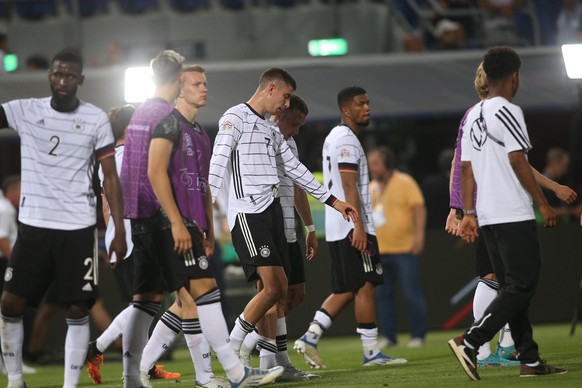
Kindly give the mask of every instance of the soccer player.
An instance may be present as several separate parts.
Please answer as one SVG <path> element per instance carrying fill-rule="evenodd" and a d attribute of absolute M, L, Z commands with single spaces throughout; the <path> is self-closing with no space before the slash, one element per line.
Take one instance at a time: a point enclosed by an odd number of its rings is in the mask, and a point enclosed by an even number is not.
<path fill-rule="evenodd" d="M 312 260 L 317 252 L 318 244 L 310 208 L 306 193 L 300 188 L 286 175 L 283 161 L 277 158 L 277 168 L 280 181 L 280 201 L 283 213 L 285 235 L 288 247 L 290 266 L 288 276 L 287 298 L 284 318 L 273 315 L 267 315 L 257 325 L 259 329 L 252 332 L 247 335 L 240 351 L 240 357 L 248 366 L 252 349 L 259 343 L 260 354 L 269 356 L 270 350 L 261 346 L 265 339 L 275 335 L 277 347 L 276 358 L 277 365 L 282 365 L 285 369 L 278 382 L 307 380 L 320 377 L 300 370 L 291 364 L 287 350 L 286 318 L 290 312 L 298 306 L 305 298 L 305 271 L 303 259 Z M 297 145 L 293 137 L 299 133 L 300 128 L 304 125 L 309 111 L 306 103 L 297 94 L 293 94 L 290 99 L 289 107 L 278 111 L 271 118 L 287 142 L 294 155 L 298 157 Z M 302 253 L 297 238 L 295 226 L 295 208 L 306 226 L 307 233 L 305 242 L 306 246 L 305 256 Z M 271 330 L 270 334 L 264 335 L 263 330 Z M 272 319 L 270 323 L 263 322 L 268 318 Z"/>
<path fill-rule="evenodd" d="M 291 96 L 296 88 L 296 82 L 288 72 L 281 68 L 269 68 L 262 73 L 256 91 L 249 100 L 228 109 L 219 121 L 219 131 L 215 140 L 210 170 L 210 183 L 214 200 L 223 188 L 228 194 L 227 215 L 233 243 L 248 281 L 261 280 L 262 289 L 251 299 L 237 320 L 230 336 L 231 345 L 238 353 L 246 335 L 254 330 L 255 325 L 267 312 L 278 317 L 284 316 L 288 280 L 284 268 L 288 266 L 288 250 L 284 231 L 282 210 L 280 204 L 280 183 L 277 171 L 277 157 L 281 160 L 286 173 L 294 182 L 317 199 L 338 211 L 345 220 L 359 218 L 355 208 L 331 195 L 296 158 L 281 134 L 265 116 L 287 108 Z M 263 365 L 276 365 L 276 338 L 266 338 L 260 346 L 270 350 L 270 355 L 264 355 Z"/>
<path fill-rule="evenodd" d="M 212 373 L 210 347 L 201 330 L 199 319 L 195 305 L 187 300 L 183 300 L 177 294 L 176 301 L 161 317 L 144 349 L 139 372 L 144 375 L 153 368 L 155 363 L 174 341 L 179 333 L 183 331 L 192 359 L 196 373 L 195 386 L 200 387 L 214 387 L 225 386 L 229 383 Z M 196 154 L 198 159 L 197 163 L 204 185 L 206 184 L 211 150 L 210 141 L 207 133 L 196 120 L 199 109 L 206 105 L 208 90 L 204 67 L 193 65 L 183 68 L 181 78 L 181 91 L 176 103 L 175 108 L 179 114 L 177 115 L 183 136 L 189 136 L 193 145 L 197 145 Z M 214 238 L 213 218 L 210 216 L 203 241 L 206 257 L 213 256 Z M 210 195 L 205 195 L 205 211 L 207 215 L 212 215 L 212 204 Z"/>
<path fill-rule="evenodd" d="M 476 273 L 479 279 L 473 299 L 473 306 L 474 320 L 477 321 L 482 318 L 485 310 L 497 295 L 499 287 L 486 245 L 482 238 L 476 238 Z M 459 126 L 454 157 L 451 168 L 450 203 L 451 210 L 444 228 L 450 233 L 458 236 L 460 223 L 462 216 L 463 202 L 461 192 L 461 165 L 463 128 L 468 114 L 473 108 L 472 106 L 465 114 Z M 486 342 L 478 349 L 477 362 L 480 367 L 515 366 L 521 365 L 517 358 L 517 353 L 508 323 L 500 331 L 498 345 L 495 354 L 491 352 L 490 343 Z M 532 167 L 532 171 L 537 182 L 540 186 L 552 191 L 561 199 L 567 203 L 571 203 L 576 199 L 577 193 L 566 186 L 560 185 L 548 179 Z M 488 96 L 487 78 L 481 63 L 477 68 L 474 85 L 480 99 L 484 101 Z"/>
<path fill-rule="evenodd" d="M 483 66 L 488 82 L 488 98 L 475 105 L 468 114 L 463 129 L 462 145 L 461 184 L 464 209 L 460 232 L 464 239 L 473 243 L 480 232 L 485 243 L 500 289 L 496 297 L 485 310 L 481 319 L 476 322 L 461 335 L 447 342 L 469 378 L 473 380 L 479 380 L 476 358 L 478 347 L 489 341 L 508 321 L 519 357 L 521 377 L 567 373 L 565 369 L 551 366 L 540 359 L 528 314 L 528 307 L 537 287 L 541 262 L 541 254 L 532 200 L 538 205 L 546 227 L 554 227 L 558 221 L 557 215 L 547 202 L 537 183 L 526 157 L 531 145 L 521 109 L 511 102 L 519 87 L 519 72 L 521 60 L 517 53 L 509 47 L 495 47 L 488 50 L 483 59 Z M 478 186 L 476 208 L 474 198 L 474 185 Z M 479 219 L 479 233 L 477 222 L 477 215 Z"/>
<path fill-rule="evenodd" d="M 2 319 L 1 334 L 9 388 L 23 387 L 22 370 L 22 348 L 23 336 L 22 315 L 26 305 L 37 306 L 48 287 L 54 281 L 57 288 L 58 302 L 66 305 L 66 319 L 68 327 L 65 343 L 64 387 L 76 387 L 84 364 L 89 340 L 89 310 L 95 299 L 97 283 L 96 230 L 96 202 L 91 179 L 96 159 L 101 163 L 105 179 L 104 186 L 116 225 L 120 225 L 111 244 L 111 252 L 124 258 L 126 249 L 121 192 L 115 166 L 113 136 L 107 115 L 100 109 L 77 98 L 77 90 L 84 82 L 82 57 L 75 50 L 63 50 L 53 57 L 48 75 L 52 96 L 47 98 L 14 100 L 3 104 L 0 109 L 0 128 L 10 127 L 16 130 L 21 140 L 22 174 L 22 188 L 19 213 L 20 229 L 5 276 L 6 281 L 2 298 Z"/>
<path fill-rule="evenodd" d="M 133 283 L 133 262 L 132 258 L 133 244 L 131 237 L 131 225 L 129 220 L 125 219 L 124 226 L 126 233 L 126 243 L 128 248 L 122 265 L 115 268 L 115 276 L 122 295 L 122 300 L 130 304 L 116 316 L 111 323 L 96 340 L 90 343 L 87 355 L 87 370 L 94 384 L 102 384 L 102 379 L 100 368 L 104 361 L 103 352 L 113 343 L 121 337 L 126 327 L 128 317 L 132 310 L 131 306 Z M 135 110 L 134 105 L 126 105 L 113 107 L 109 112 L 109 116 L 115 141 L 115 150 L 116 168 L 119 175 L 121 170 L 125 145 L 125 131 Z M 102 198 L 102 207 L 103 217 L 106 224 L 105 241 L 106 251 L 109 252 L 112 239 L 115 234 L 115 224 L 111 219 L 109 206 L 104 192 Z M 180 373 L 166 371 L 159 365 L 155 365 L 149 371 L 150 379 L 175 379 L 181 377 Z M 103 170 L 99 169 L 99 178 L 103 185 Z"/>
<path fill-rule="evenodd" d="M 153 298 L 164 290 L 177 292 L 181 303 L 196 304 L 199 316 L 200 327 L 224 368 L 232 387 L 261 385 L 272 381 L 282 373 L 282 367 L 263 371 L 244 367 L 228 342 L 228 333 L 220 302 L 220 292 L 209 269 L 203 233 L 210 233 L 212 215 L 208 208 L 207 161 L 202 144 L 195 144 L 197 125 L 180 125 L 182 119 L 172 105 L 180 91 L 183 57 L 174 51 L 165 49 L 151 61 L 155 90 L 154 97 L 144 102 L 135 112 L 128 127 L 121 179 L 124 191 L 125 215 L 131 220 L 134 248 L 136 295 L 128 322 L 127 334 L 123 336 L 124 358 L 124 387 L 150 387 L 149 376 L 140 376 L 139 366 L 143 349 L 147 341 L 147 331 L 159 307 Z"/>
<path fill-rule="evenodd" d="M 334 318 L 351 302 L 355 302 L 355 316 L 364 351 L 364 366 L 397 364 L 406 363 L 406 359 L 389 357 L 381 353 L 377 342 L 378 330 L 376 323 L 375 300 L 375 285 L 383 283 L 382 268 L 378 254 L 378 248 L 372 216 L 371 198 L 369 188 L 369 177 L 366 156 L 357 135 L 369 122 L 370 104 L 367 92 L 361 87 L 353 86 L 342 89 L 338 94 L 337 101 L 341 116 L 341 123 L 333 128 L 325 140 L 322 153 L 324 165 L 324 182 L 336 197 L 344 199 L 356 207 L 361 219 L 346 223 L 340 220 L 334 212 L 326 211 L 326 239 L 329 245 L 332 261 L 332 293 L 323 303 L 321 307 L 316 313 L 306 333 L 294 343 L 294 347 L 314 369 L 325 367 L 317 350 L 317 345 L 324 331 L 330 327 Z"/>

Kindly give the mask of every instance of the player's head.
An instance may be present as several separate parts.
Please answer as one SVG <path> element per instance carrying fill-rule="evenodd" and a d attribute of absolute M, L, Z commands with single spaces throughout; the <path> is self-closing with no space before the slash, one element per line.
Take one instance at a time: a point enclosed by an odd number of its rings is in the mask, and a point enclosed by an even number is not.
<path fill-rule="evenodd" d="M 182 71 L 181 80 L 181 89 L 179 97 L 181 101 L 193 107 L 198 108 L 205 106 L 207 102 L 207 94 L 208 90 L 204 67 L 197 65 L 186 66 Z"/>
<path fill-rule="evenodd" d="M 4 195 L 12 204 L 17 209 L 19 204 L 20 193 L 21 179 L 19 175 L 8 175 L 2 182 L 1 188 Z"/>
<path fill-rule="evenodd" d="M 518 54 L 512 48 L 505 46 L 498 46 L 492 48 L 487 51 L 483 58 L 483 68 L 488 80 L 490 90 L 493 85 L 497 85 L 501 83 L 511 82 L 513 96 L 516 94 L 519 87 L 519 70 L 521 66 L 521 60 Z"/>
<path fill-rule="evenodd" d="M 392 150 L 385 146 L 378 146 L 370 151 L 368 154 L 368 166 L 371 178 L 374 179 L 380 179 L 385 176 L 391 171 L 395 169 L 395 156 Z"/>
<path fill-rule="evenodd" d="M 83 61 L 79 51 L 72 49 L 64 49 L 55 55 L 52 60 L 48 73 L 48 78 L 52 95 L 52 104 L 55 109 L 69 109 L 77 100 L 77 92 L 78 86 L 82 85 L 84 81 L 83 70 Z"/>
<path fill-rule="evenodd" d="M 258 91 L 262 92 L 265 97 L 266 104 L 265 108 L 267 113 L 274 114 L 279 110 L 286 109 L 289 105 L 290 98 L 296 89 L 296 81 L 284 68 L 269 68 L 263 72 L 259 80 Z"/>
<path fill-rule="evenodd" d="M 135 110 L 134 106 L 130 104 L 125 104 L 127 105 L 117 106 L 112 108 L 109 112 L 109 119 L 111 124 L 115 142 L 117 142 L 125 138 L 125 131 Z"/>
<path fill-rule="evenodd" d="M 362 87 L 356 86 L 351 86 L 343 89 L 338 93 L 337 98 L 338 106 L 342 115 L 342 122 L 349 124 L 354 124 L 360 127 L 365 127 L 369 124 L 370 108 L 370 102 L 366 91 Z"/>
<path fill-rule="evenodd" d="M 298 134 L 301 128 L 306 123 L 306 118 L 309 112 L 307 105 L 303 99 L 296 94 L 293 94 L 290 98 L 289 107 L 283 110 L 277 111 L 276 118 L 279 129 L 286 139 L 294 136 Z"/>
<path fill-rule="evenodd" d="M 174 95 L 171 99 L 173 100 L 178 96 L 180 89 L 180 79 L 184 57 L 175 51 L 171 50 L 164 50 L 158 54 L 155 58 L 151 60 L 150 64 L 153 74 L 153 81 L 157 89 L 165 88 Z"/>
<path fill-rule="evenodd" d="M 474 87 L 480 99 L 486 99 L 488 95 L 488 90 L 487 77 L 484 71 L 483 66 L 483 62 L 481 62 L 478 67 L 475 74 Z"/>

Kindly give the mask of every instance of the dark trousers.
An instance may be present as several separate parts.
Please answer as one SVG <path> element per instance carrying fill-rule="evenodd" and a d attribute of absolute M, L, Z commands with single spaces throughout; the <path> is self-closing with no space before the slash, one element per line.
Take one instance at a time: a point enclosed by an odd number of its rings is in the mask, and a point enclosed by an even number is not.
<path fill-rule="evenodd" d="M 532 220 L 528 221 L 491 225 L 487 225 L 480 228 L 481 235 L 486 244 L 500 288 L 499 293 L 486 310 L 482 319 L 473 324 L 465 333 L 465 339 L 476 348 L 491 340 L 498 331 L 508 322 L 516 348 L 519 353 L 519 360 L 523 363 L 533 363 L 539 360 L 538 346 L 533 339 L 533 332 L 528 313 L 530 302 L 535 293 L 538 283 L 541 265 L 541 254 L 536 222 Z"/>

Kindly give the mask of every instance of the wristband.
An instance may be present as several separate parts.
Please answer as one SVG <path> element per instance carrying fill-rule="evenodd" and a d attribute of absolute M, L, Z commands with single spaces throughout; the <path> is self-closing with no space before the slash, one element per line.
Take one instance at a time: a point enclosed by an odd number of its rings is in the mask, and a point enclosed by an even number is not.
<path fill-rule="evenodd" d="M 316 230 L 314 225 L 312 224 L 310 225 L 305 225 L 305 228 L 308 233 L 315 232 L 315 230 Z"/>
<path fill-rule="evenodd" d="M 476 215 L 476 210 L 474 209 L 469 209 L 467 210 L 463 210 L 463 215 Z"/>

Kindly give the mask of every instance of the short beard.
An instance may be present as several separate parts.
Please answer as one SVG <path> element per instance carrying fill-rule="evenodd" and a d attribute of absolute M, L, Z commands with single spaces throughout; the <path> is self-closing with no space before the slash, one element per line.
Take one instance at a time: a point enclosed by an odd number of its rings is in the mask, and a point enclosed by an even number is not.
<path fill-rule="evenodd" d="M 77 100 L 76 91 L 74 91 L 70 93 L 65 96 L 61 96 L 56 93 L 54 88 L 53 88 L 51 84 L 52 100 L 57 108 L 67 108 L 73 106 L 76 100 Z"/>

